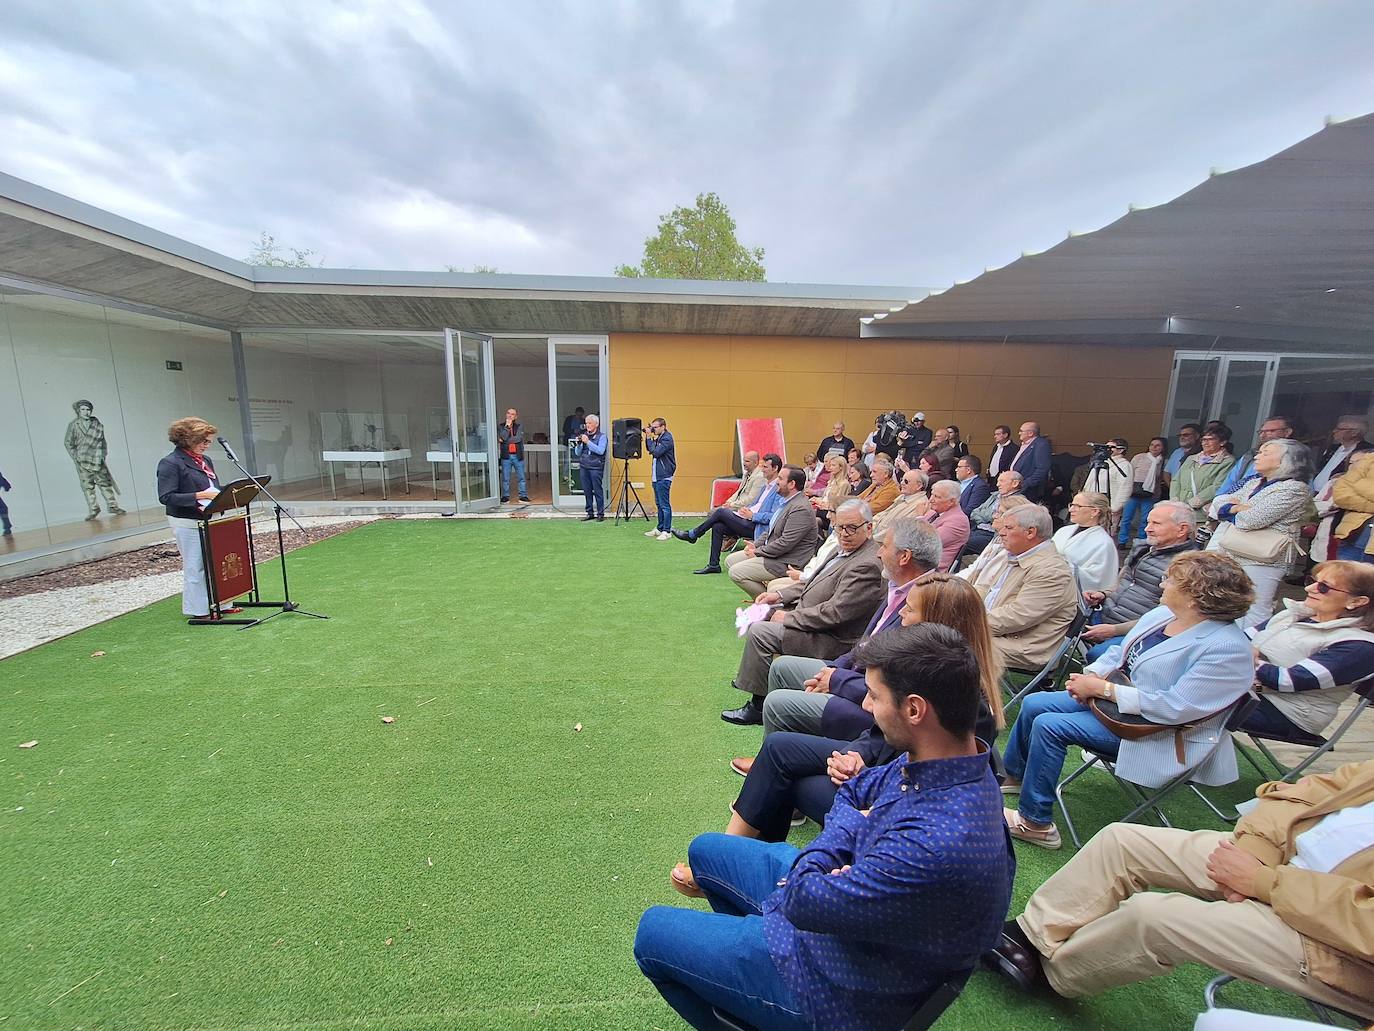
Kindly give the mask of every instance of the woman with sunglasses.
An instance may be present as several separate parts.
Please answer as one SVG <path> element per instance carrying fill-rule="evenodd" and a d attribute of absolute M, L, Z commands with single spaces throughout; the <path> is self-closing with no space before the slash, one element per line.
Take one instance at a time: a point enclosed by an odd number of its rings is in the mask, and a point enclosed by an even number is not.
<path fill-rule="evenodd" d="M 1286 601 L 1284 610 L 1263 623 L 1248 630 L 1256 658 L 1255 686 L 1261 700 L 1240 729 L 1281 737 L 1305 734 L 1321 735 L 1334 720 L 1340 706 L 1356 685 L 1374 678 L 1374 565 L 1338 560 L 1315 565 L 1302 602 Z"/>

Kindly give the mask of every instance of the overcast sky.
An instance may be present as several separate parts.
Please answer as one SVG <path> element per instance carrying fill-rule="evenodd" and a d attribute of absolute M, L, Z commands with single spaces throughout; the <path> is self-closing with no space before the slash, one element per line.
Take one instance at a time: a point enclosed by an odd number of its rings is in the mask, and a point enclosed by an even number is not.
<path fill-rule="evenodd" d="M 1197 184 L 1213 166 L 1230 169 L 1261 159 L 1319 130 L 1324 116 L 1350 117 L 1374 110 L 1374 2 L 1344 2 L 913 2 L 691 2 L 469 3 L 386 0 L 359 3 L 4 0 L 0 20 L 0 169 L 239 259 L 263 229 L 340 267 L 421 269 L 492 264 L 504 272 L 608 275 L 619 261 L 637 262 L 660 214 L 713 190 L 731 207 L 744 243 L 765 247 L 769 280 L 939 287 L 1115 219 L 1131 204 L 1160 203 Z"/>

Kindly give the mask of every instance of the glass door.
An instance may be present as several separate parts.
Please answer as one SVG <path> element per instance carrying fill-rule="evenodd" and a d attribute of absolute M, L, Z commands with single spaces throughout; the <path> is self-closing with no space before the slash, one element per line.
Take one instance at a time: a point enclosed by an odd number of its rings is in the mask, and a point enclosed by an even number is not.
<path fill-rule="evenodd" d="M 1203 424 L 1211 418 L 1221 361 L 1215 357 L 1180 357 L 1175 358 L 1173 375 L 1164 433 L 1173 439 L 1182 425 L 1191 422 Z"/>
<path fill-rule="evenodd" d="M 577 460 L 570 443 L 575 440 L 586 414 L 597 414 L 601 420 L 601 429 L 609 435 L 611 426 L 606 413 L 608 405 L 607 339 L 603 337 L 550 337 L 548 341 L 548 365 L 552 451 L 551 462 L 554 507 L 564 503 L 581 505 L 583 497 Z"/>
<path fill-rule="evenodd" d="M 492 343 L 490 338 L 446 329 L 445 345 L 449 368 L 450 420 L 453 428 L 451 454 L 455 495 L 459 511 L 472 512 L 494 509 L 498 504 L 497 487 L 498 479 L 494 409 L 495 405 L 492 369 Z"/>
<path fill-rule="evenodd" d="M 1274 360 L 1228 357 L 1225 362 L 1218 412 L 1213 418 L 1218 418 L 1233 431 L 1233 440 L 1237 455 L 1242 454 L 1256 438 L 1260 421 L 1270 413 L 1266 398 L 1273 395 L 1271 377 L 1278 363 Z"/>
<path fill-rule="evenodd" d="M 1273 355 L 1237 354 L 1184 354 L 1176 355 L 1164 433 L 1173 437 L 1181 425 L 1188 422 L 1204 423 L 1217 418 L 1231 428 L 1237 453 L 1249 447 L 1256 436 L 1259 424 L 1271 411 L 1278 363 Z"/>

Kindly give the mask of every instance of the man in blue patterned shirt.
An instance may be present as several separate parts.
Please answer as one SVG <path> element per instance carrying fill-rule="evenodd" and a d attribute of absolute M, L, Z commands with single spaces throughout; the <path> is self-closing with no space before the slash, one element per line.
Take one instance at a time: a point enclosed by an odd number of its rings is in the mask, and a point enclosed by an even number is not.
<path fill-rule="evenodd" d="M 722 834 L 701 834 L 689 847 L 690 872 L 680 890 L 707 900 L 713 912 L 653 906 L 641 918 L 634 948 L 637 963 L 670 1005 L 694 1028 L 718 1028 L 713 1006 L 759 1029 L 866 1031 L 900 1027 L 940 983 L 964 977 L 984 951 L 999 940 L 1016 866 L 1001 815 L 1001 796 L 984 748 L 973 737 L 980 695 L 978 662 L 961 636 L 947 626 L 925 623 L 887 631 L 861 646 L 868 690 L 864 703 L 887 742 L 908 754 L 864 773 L 841 787 L 822 833 L 805 849 Z"/>

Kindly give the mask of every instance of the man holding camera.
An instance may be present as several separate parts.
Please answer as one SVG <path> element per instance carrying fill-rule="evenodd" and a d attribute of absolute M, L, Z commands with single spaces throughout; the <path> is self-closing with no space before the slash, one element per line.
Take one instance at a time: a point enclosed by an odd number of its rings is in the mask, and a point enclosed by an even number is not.
<path fill-rule="evenodd" d="M 600 429 L 599 416 L 587 413 L 583 430 L 579 435 L 576 449 L 579 465 L 581 485 L 585 500 L 586 513 L 581 521 L 604 521 L 604 504 L 603 481 L 607 447 L 607 437 Z"/>
<path fill-rule="evenodd" d="M 527 491 L 525 464 L 525 449 L 524 428 L 518 420 L 518 411 L 511 407 L 506 413 L 504 422 L 498 427 L 498 435 L 501 475 L 501 503 L 508 503 L 511 472 L 516 472 L 518 480 L 518 497 L 520 502 L 530 503 Z"/>
<path fill-rule="evenodd" d="M 676 467 L 675 444 L 672 435 L 667 428 L 665 420 L 660 417 L 651 421 L 645 440 L 645 447 L 651 457 L 651 478 L 658 517 L 656 529 L 645 532 L 645 536 L 663 540 L 671 540 L 672 518 L 670 494 Z"/>

